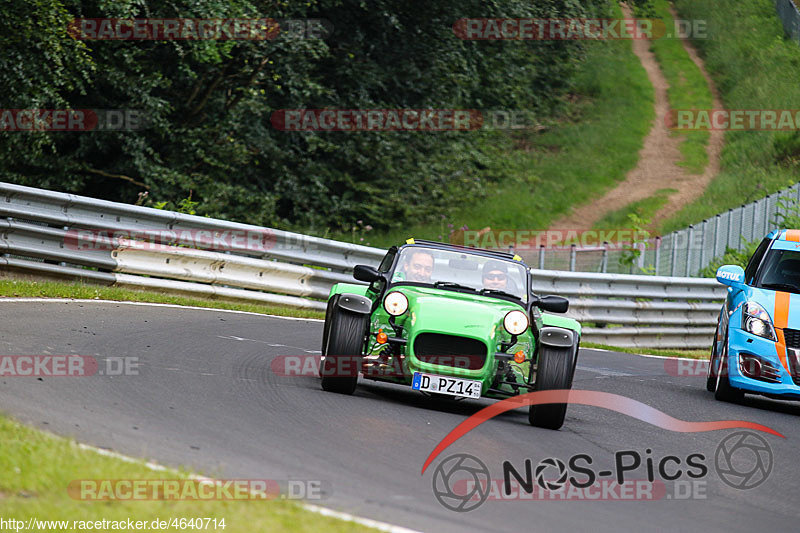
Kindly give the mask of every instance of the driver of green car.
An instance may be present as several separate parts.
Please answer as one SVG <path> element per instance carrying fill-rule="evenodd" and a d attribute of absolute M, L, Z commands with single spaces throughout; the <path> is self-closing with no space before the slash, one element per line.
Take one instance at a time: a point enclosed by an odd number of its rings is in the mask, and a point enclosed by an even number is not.
<path fill-rule="evenodd" d="M 395 275 L 394 280 L 404 279 L 408 281 L 427 283 L 431 283 L 434 264 L 434 258 L 433 254 L 425 250 L 420 249 L 411 251 L 406 258 L 405 262 L 401 269 Z"/>

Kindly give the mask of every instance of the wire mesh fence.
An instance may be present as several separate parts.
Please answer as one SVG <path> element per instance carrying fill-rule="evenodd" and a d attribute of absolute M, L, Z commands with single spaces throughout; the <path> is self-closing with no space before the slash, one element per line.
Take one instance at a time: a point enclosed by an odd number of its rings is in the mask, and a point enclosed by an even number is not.
<path fill-rule="evenodd" d="M 573 246 L 551 247 L 541 245 L 537 250 L 517 251 L 532 267 L 541 269 L 609 273 L 645 273 L 654 275 L 688 277 L 696 276 L 716 258 L 721 257 L 727 249 L 742 250 L 750 242 L 760 240 L 773 229 L 779 227 L 782 217 L 800 206 L 800 183 L 751 203 L 726 211 L 699 223 L 663 236 L 623 246 L 605 243 L 601 246 Z"/>
<path fill-rule="evenodd" d="M 794 0 L 776 0 L 775 3 L 777 12 L 786 33 L 794 40 L 800 43 L 800 11 L 793 1 Z"/>

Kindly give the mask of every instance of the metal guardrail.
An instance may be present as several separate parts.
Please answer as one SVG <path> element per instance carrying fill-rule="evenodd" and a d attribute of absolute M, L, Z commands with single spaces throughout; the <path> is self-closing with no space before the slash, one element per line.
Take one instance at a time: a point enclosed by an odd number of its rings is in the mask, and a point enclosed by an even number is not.
<path fill-rule="evenodd" d="M 710 347 L 718 314 L 727 289 L 713 279 L 699 278 L 678 278 L 674 277 L 537 270 L 531 271 L 534 289 L 540 294 L 558 294 L 571 300 L 568 315 L 582 322 L 584 341 L 623 347 L 684 348 L 702 349 Z"/>
<path fill-rule="evenodd" d="M 0 269 L 40 277 L 84 280 L 92 283 L 147 289 L 230 300 L 274 304 L 322 310 L 330 287 L 336 282 L 352 282 L 352 266 L 361 263 L 376 265 L 384 254 L 383 250 L 261 227 L 111 202 L 0 182 Z M 571 299 L 570 315 L 584 323 L 584 341 L 632 347 L 699 348 L 709 346 L 719 306 L 725 294 L 725 287 L 709 279 L 538 270 L 531 271 L 535 291 L 541 294 L 559 294 Z M 239 238 L 218 239 L 232 233 Z"/>

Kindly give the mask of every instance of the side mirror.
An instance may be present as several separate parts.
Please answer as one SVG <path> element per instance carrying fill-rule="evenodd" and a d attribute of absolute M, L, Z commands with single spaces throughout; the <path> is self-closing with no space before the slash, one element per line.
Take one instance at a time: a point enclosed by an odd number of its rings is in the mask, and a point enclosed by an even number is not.
<path fill-rule="evenodd" d="M 716 278 L 718 282 L 731 287 L 738 288 L 742 286 L 744 282 L 744 276 L 745 274 L 743 268 L 737 265 L 723 265 L 716 271 Z"/>
<path fill-rule="evenodd" d="M 354 268 L 353 276 L 356 280 L 371 283 L 379 279 L 381 279 L 381 275 L 376 268 L 371 266 L 365 265 L 356 265 Z"/>
<path fill-rule="evenodd" d="M 540 297 L 534 301 L 534 305 L 540 308 L 541 310 L 554 313 L 567 313 L 569 306 L 569 301 L 565 298 L 553 295 L 549 295 Z"/>

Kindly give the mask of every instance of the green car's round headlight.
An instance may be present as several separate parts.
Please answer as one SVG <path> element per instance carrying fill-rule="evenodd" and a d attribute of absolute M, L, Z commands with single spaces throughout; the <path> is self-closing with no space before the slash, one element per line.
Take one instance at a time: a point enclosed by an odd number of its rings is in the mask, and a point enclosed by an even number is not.
<path fill-rule="evenodd" d="M 401 315 L 407 311 L 409 305 L 407 297 L 403 293 L 396 291 L 389 293 L 385 298 L 383 304 L 384 308 L 390 315 L 395 316 Z"/>
<path fill-rule="evenodd" d="M 528 328 L 529 322 L 526 314 L 517 310 L 512 310 L 505 315 L 503 323 L 505 329 L 512 335 L 520 335 Z"/>

